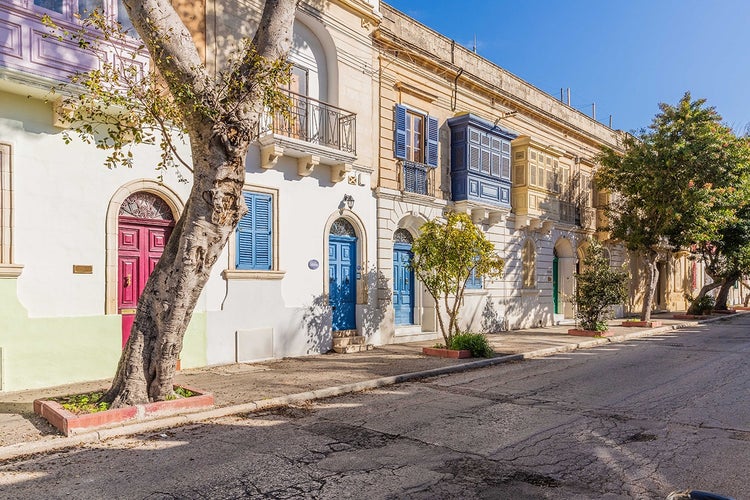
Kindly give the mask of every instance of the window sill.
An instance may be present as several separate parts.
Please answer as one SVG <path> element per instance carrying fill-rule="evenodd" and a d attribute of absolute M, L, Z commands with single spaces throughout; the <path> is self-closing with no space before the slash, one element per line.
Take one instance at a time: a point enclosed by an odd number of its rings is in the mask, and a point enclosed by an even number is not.
<path fill-rule="evenodd" d="M 520 290 L 521 295 L 524 296 L 528 296 L 539 295 L 539 294 L 541 290 L 539 289 L 531 289 L 525 288 Z"/>
<path fill-rule="evenodd" d="M 285 271 L 281 271 L 273 270 L 269 271 L 253 270 L 245 270 L 227 269 L 222 272 L 223 279 L 228 280 L 279 280 L 283 279 L 285 275 Z"/>
<path fill-rule="evenodd" d="M 19 277 L 22 272 L 24 266 L 15 264 L 0 264 L 0 279 L 7 278 L 11 278 L 11 279 Z"/>
<path fill-rule="evenodd" d="M 464 293 L 465 296 L 471 296 L 488 295 L 488 290 L 483 288 L 465 288 Z"/>

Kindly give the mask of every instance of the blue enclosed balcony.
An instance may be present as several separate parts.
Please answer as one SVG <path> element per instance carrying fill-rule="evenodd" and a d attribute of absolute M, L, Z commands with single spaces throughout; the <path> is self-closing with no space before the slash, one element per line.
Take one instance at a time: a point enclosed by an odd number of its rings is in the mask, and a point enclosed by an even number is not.
<path fill-rule="evenodd" d="M 510 209 L 511 205 L 511 141 L 516 138 L 517 134 L 471 114 L 465 114 L 447 120 L 451 133 L 451 174 L 452 202 L 475 202 L 481 204 Z"/>

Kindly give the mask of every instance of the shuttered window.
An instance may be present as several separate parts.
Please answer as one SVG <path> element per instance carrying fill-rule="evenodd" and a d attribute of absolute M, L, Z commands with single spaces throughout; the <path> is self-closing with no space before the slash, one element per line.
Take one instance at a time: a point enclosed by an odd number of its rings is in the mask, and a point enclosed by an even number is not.
<path fill-rule="evenodd" d="M 434 167 L 438 165 L 439 124 L 437 118 L 412 111 L 401 105 L 396 105 L 394 120 L 394 156 L 399 159 L 422 163 Z"/>
<path fill-rule="evenodd" d="M 236 232 L 236 257 L 235 268 L 242 270 L 271 270 L 273 266 L 273 200 L 271 194 L 251 192 L 244 191 L 243 195 L 248 208 L 248 213 L 240 220 Z"/>

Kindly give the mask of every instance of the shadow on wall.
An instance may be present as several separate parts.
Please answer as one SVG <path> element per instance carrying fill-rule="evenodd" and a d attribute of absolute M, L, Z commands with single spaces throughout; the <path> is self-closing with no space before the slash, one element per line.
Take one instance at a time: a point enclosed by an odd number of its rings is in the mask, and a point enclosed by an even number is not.
<path fill-rule="evenodd" d="M 495 306 L 494 302 L 491 297 L 487 297 L 485 306 L 482 312 L 481 332 L 486 334 L 502 332 L 508 330 L 508 321 L 505 316 L 501 316 Z M 513 307 L 511 304 L 509 308 Z"/>
<path fill-rule="evenodd" d="M 332 310 L 329 304 L 327 295 L 323 294 L 314 297 L 309 307 L 307 307 L 303 315 L 302 322 L 306 332 L 308 348 L 306 353 L 324 353 L 330 351 L 332 344 Z"/>
<path fill-rule="evenodd" d="M 366 277 L 367 302 L 362 317 L 361 331 L 364 336 L 370 337 L 378 331 L 392 300 L 392 292 L 390 289 L 388 281 L 384 274 L 372 266 L 368 271 Z M 382 296 L 378 296 L 379 291 Z"/>

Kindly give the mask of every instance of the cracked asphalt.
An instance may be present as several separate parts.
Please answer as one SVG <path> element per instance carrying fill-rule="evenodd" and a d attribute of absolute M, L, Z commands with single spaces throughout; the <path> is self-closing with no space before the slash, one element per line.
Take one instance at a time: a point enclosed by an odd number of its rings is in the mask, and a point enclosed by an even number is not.
<path fill-rule="evenodd" d="M 146 499 L 343 498 L 662 499 L 672 490 L 691 488 L 712 491 L 739 499 L 750 498 L 750 414 L 747 407 L 750 379 L 750 314 L 726 321 L 639 340 L 492 367 L 246 415 L 235 416 L 149 434 L 117 438 L 48 454 L 13 460 L 0 465 L 0 498 L 141 498 Z"/>

